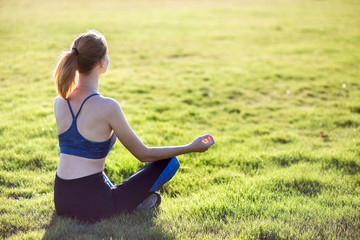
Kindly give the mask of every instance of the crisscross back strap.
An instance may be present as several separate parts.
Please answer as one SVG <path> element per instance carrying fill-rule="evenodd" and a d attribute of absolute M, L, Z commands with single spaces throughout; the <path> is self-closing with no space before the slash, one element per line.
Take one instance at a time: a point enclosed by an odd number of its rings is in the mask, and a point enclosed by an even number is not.
<path fill-rule="evenodd" d="M 74 119 L 74 114 L 71 107 L 69 100 L 67 100 L 68 105 L 73 119 Z"/>
<path fill-rule="evenodd" d="M 100 95 L 98 93 L 94 93 L 94 94 L 89 95 L 82 103 L 75 117 L 75 120 L 77 118 L 85 102 L 91 97 L 96 95 Z"/>
<path fill-rule="evenodd" d="M 73 119 L 76 119 L 78 116 L 85 102 L 91 97 L 96 95 L 100 95 L 98 93 L 94 93 L 94 94 L 89 95 L 82 103 L 75 117 L 71 107 L 69 100 L 67 100 L 68 105 Z"/>

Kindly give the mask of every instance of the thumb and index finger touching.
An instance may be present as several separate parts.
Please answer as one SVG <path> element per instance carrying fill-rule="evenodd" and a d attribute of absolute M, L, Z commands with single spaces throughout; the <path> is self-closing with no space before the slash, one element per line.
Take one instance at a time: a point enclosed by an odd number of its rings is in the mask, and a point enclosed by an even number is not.
<path fill-rule="evenodd" d="M 201 135 L 202 142 L 206 143 L 210 143 L 211 145 L 215 144 L 215 141 L 211 134 L 206 134 L 202 136 Z"/>

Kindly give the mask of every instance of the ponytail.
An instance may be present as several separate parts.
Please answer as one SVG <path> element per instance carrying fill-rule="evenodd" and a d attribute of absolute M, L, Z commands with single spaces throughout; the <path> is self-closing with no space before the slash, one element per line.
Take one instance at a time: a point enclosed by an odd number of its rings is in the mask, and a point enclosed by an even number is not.
<path fill-rule="evenodd" d="M 74 41 L 71 45 L 71 51 L 66 51 L 58 62 L 54 72 L 54 76 L 56 88 L 59 95 L 64 99 L 68 99 L 71 94 L 76 86 L 76 82 L 75 79 L 77 70 L 81 74 L 86 74 L 91 72 L 94 68 L 98 66 L 101 60 L 103 59 L 107 52 L 107 44 L 104 36 L 100 33 L 94 30 L 88 30 L 87 32 L 82 34 L 74 40 Z"/>
<path fill-rule="evenodd" d="M 65 52 L 61 58 L 58 62 L 56 67 L 55 69 L 54 76 L 56 88 L 58 93 L 62 98 L 67 99 L 70 95 L 74 89 L 76 84 L 75 79 L 76 73 L 77 67 L 78 69 L 77 62 L 77 57 L 74 51 L 70 51 L 72 52 Z"/>

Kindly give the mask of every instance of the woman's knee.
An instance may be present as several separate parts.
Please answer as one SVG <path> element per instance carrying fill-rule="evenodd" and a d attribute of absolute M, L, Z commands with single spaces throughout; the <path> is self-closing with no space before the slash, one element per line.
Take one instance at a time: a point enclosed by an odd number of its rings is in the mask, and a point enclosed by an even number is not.
<path fill-rule="evenodd" d="M 180 166 L 180 163 L 176 157 L 174 157 L 170 160 L 169 165 L 171 165 L 175 175 L 176 171 L 177 172 Z"/>
<path fill-rule="evenodd" d="M 171 179 L 176 173 L 180 166 L 180 164 L 177 158 L 175 157 L 171 159 L 170 160 L 167 165 L 158 178 L 150 190 L 150 192 L 155 191 L 157 191 L 160 187 Z"/>

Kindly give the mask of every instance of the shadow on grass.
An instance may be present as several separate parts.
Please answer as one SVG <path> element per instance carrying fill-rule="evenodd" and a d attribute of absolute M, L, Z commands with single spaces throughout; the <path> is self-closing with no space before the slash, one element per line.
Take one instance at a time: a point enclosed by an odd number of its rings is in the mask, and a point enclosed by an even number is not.
<path fill-rule="evenodd" d="M 86 240 L 105 239 L 174 239 L 170 234 L 165 232 L 156 222 L 158 210 L 153 210 L 151 211 L 137 211 L 130 214 L 121 214 L 92 224 L 84 223 L 80 221 L 69 218 L 61 217 L 54 213 L 51 218 L 51 221 L 42 239 L 44 240 L 61 239 L 82 239 Z"/>

